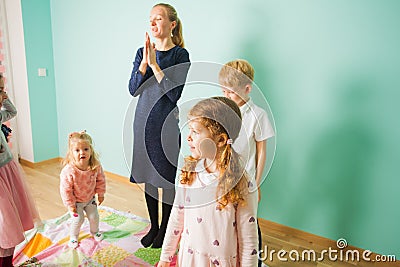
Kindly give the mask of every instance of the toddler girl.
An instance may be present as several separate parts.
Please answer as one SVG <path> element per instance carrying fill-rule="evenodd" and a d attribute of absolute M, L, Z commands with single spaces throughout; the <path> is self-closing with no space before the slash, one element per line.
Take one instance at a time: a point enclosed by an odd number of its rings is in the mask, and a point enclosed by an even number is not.
<path fill-rule="evenodd" d="M 99 229 L 99 217 L 95 195 L 98 194 L 98 204 L 100 205 L 104 200 L 104 196 L 106 187 L 105 176 L 97 155 L 93 148 L 92 138 L 84 131 L 79 132 L 74 132 L 69 135 L 69 146 L 67 154 L 63 162 L 64 166 L 60 175 L 60 191 L 63 202 L 70 212 L 72 216 L 71 220 L 70 239 L 68 246 L 75 249 L 78 245 L 78 240 L 79 232 L 84 220 L 84 210 L 89 221 L 90 227 L 90 231 L 96 241 L 101 241 L 103 236 Z"/>

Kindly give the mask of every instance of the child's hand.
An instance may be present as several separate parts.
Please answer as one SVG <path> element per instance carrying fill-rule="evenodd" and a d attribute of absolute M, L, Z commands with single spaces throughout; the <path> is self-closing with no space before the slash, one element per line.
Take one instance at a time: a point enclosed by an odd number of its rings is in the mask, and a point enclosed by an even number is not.
<path fill-rule="evenodd" d="M 98 196 L 98 205 L 101 205 L 104 200 L 104 196 L 100 196 L 102 197 Z"/>
<path fill-rule="evenodd" d="M 167 262 L 160 261 L 157 266 L 158 267 L 168 267 L 171 265 L 169 264 L 171 263 Z"/>
<path fill-rule="evenodd" d="M 0 91 L 1 97 L 4 99 L 2 100 L 8 99 L 8 96 L 6 92 L 4 91 Z"/>
<path fill-rule="evenodd" d="M 69 211 L 73 213 L 76 213 L 77 211 L 76 207 L 69 207 Z"/>

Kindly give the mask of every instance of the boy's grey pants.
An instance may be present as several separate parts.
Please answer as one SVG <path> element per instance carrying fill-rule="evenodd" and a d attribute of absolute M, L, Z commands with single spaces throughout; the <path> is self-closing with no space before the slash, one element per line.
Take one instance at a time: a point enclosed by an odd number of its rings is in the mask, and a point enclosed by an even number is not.
<path fill-rule="evenodd" d="M 90 201 L 83 203 L 78 202 L 77 201 L 76 206 L 78 217 L 73 217 L 75 216 L 71 215 L 70 238 L 76 240 L 78 240 L 80 229 L 84 221 L 84 214 L 83 212 L 84 210 L 89 221 L 90 229 L 91 234 L 94 235 L 99 231 L 99 216 L 97 208 L 97 204 L 94 196 Z"/>

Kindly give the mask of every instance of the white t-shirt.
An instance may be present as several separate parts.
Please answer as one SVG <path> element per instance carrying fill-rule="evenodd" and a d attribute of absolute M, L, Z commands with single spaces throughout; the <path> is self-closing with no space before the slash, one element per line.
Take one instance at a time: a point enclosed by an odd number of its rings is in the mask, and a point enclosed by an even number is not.
<path fill-rule="evenodd" d="M 256 142 L 262 141 L 274 136 L 275 134 L 272 126 L 270 122 L 267 114 L 265 110 L 259 107 L 253 103 L 250 98 L 244 105 L 240 107 L 241 112 L 242 116 L 242 126 L 238 138 L 234 141 L 233 146 L 234 150 L 241 156 L 241 159 L 250 178 L 254 181 L 256 172 Z"/>

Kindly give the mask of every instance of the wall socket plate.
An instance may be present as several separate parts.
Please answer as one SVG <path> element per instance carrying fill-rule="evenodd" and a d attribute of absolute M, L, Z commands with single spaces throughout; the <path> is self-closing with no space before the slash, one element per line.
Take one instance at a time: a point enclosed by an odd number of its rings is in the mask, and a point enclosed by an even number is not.
<path fill-rule="evenodd" d="M 47 70 L 44 68 L 38 68 L 38 76 L 43 77 L 47 76 Z"/>

